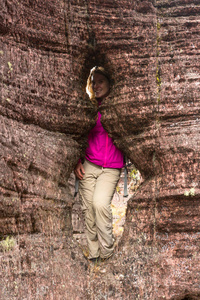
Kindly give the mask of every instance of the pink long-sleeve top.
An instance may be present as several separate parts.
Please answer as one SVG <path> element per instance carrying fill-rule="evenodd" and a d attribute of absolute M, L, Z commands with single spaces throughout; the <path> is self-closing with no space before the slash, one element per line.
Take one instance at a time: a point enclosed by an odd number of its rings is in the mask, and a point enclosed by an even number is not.
<path fill-rule="evenodd" d="M 108 135 L 108 134 L 103 127 L 101 123 L 101 115 L 99 111 L 98 114 L 98 118 L 95 126 L 90 132 L 88 138 L 88 146 L 86 150 L 86 154 L 85 156 L 87 160 L 95 164 L 103 167 L 112 168 L 122 168 L 124 165 L 124 161 L 122 152 L 113 144 L 113 140 Z"/>

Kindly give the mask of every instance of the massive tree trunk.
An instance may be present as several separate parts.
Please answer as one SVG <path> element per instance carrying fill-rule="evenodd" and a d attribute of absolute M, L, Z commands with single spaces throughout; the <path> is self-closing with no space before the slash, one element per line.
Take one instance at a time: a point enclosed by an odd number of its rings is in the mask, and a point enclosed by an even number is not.
<path fill-rule="evenodd" d="M 99 1 L 61 1 L 1 0 L 0 26 L 1 42 L 0 51 L 1 69 L 0 136 L 1 147 L 0 152 L 0 233 L 2 237 L 1 250 L 0 299 L 192 299 L 200 298 L 199 216 L 200 204 L 199 162 L 200 144 L 199 97 L 200 93 L 199 62 L 200 7 L 198 0 L 170 1 L 109 0 Z M 83 155 L 88 131 L 93 126 L 96 113 L 85 95 L 84 87 L 89 70 L 93 65 L 104 65 L 113 76 L 114 84 L 110 95 L 101 106 L 103 124 L 119 148 L 124 151 L 141 173 L 144 180 L 139 189 L 129 202 L 124 233 L 119 247 L 111 260 L 103 264 L 92 273 L 81 251 L 72 238 L 71 211 L 74 200 L 69 190 L 68 179 L 79 157 Z"/>

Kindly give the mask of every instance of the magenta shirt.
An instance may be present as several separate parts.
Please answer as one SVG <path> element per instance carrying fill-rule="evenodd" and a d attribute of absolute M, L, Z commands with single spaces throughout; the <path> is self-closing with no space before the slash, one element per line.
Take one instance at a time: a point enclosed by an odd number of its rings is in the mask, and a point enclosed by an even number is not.
<path fill-rule="evenodd" d="M 113 140 L 108 135 L 108 134 L 103 127 L 100 120 L 101 116 L 100 112 L 98 112 L 98 118 L 95 126 L 90 132 L 88 138 L 88 146 L 86 150 L 86 153 L 85 158 L 89 161 L 95 164 L 103 167 L 112 168 L 122 168 L 124 165 L 124 161 L 122 152 L 113 144 Z"/>

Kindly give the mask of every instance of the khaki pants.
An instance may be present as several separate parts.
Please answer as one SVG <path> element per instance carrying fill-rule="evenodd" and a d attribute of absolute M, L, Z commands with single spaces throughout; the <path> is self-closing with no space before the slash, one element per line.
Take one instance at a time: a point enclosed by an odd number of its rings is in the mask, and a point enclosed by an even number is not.
<path fill-rule="evenodd" d="M 112 255 L 114 248 L 114 241 L 112 233 L 112 211 L 110 206 L 115 189 L 120 176 L 121 169 L 105 168 L 101 167 L 94 164 L 86 160 L 84 163 L 85 174 L 83 178 L 79 183 L 79 190 L 82 200 L 82 206 L 84 214 L 86 227 L 86 233 L 89 251 L 89 258 L 93 258 L 97 257 L 106 258 Z"/>

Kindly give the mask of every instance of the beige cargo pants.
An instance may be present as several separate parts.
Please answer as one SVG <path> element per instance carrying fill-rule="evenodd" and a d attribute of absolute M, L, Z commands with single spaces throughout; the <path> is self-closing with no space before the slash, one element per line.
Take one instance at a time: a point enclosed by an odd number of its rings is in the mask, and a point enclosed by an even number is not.
<path fill-rule="evenodd" d="M 114 241 L 112 231 L 112 216 L 111 203 L 114 192 L 121 173 L 121 169 L 104 168 L 96 165 L 86 160 L 85 159 L 84 166 L 85 174 L 83 178 L 79 183 L 79 192 L 82 199 L 82 206 L 84 214 L 85 219 L 86 231 L 86 235 L 88 244 L 89 252 L 89 259 L 99 257 L 103 258 L 107 258 L 112 255 L 114 248 Z"/>

